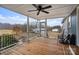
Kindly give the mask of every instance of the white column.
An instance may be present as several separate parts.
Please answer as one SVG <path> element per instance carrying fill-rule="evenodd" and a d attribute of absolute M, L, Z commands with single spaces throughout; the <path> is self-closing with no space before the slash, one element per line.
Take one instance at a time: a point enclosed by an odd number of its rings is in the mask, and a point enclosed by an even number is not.
<path fill-rule="evenodd" d="M 39 30 L 40 36 L 41 38 L 41 21 L 39 21 L 39 28 L 40 32 Z"/>
<path fill-rule="evenodd" d="M 79 46 L 79 7 L 77 7 L 76 16 L 77 14 L 76 25 L 76 45 Z"/>
<path fill-rule="evenodd" d="M 37 20 L 37 29 L 39 32 L 38 33 L 40 37 L 41 35 L 41 31 L 40 20 Z"/>
<path fill-rule="evenodd" d="M 45 34 L 47 38 L 48 36 L 47 25 L 47 19 L 45 19 Z"/>
<path fill-rule="evenodd" d="M 27 15 L 27 39 L 29 43 L 29 17 Z"/>

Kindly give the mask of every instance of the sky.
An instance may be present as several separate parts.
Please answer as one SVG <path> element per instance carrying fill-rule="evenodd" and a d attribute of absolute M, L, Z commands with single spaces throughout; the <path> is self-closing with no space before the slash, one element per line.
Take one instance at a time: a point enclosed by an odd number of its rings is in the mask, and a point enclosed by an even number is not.
<path fill-rule="evenodd" d="M 61 27 L 63 18 L 56 18 L 54 19 L 49 19 L 48 18 L 47 23 L 49 26 L 53 26 L 60 25 Z"/>
<path fill-rule="evenodd" d="M 7 9 L 0 7 L 0 23 L 4 23 L 17 24 L 23 24 L 27 22 L 27 16 L 22 15 L 20 14 Z M 48 19 L 47 25 L 48 24 L 50 26 L 61 25 L 62 19 L 64 18 L 58 18 L 54 19 Z M 31 22 L 35 19 L 31 18 L 29 19 L 33 20 Z"/>
<path fill-rule="evenodd" d="M 27 17 L 23 15 L 17 13 L 4 8 L 0 7 L 0 23 L 4 23 L 17 24 L 22 24 L 26 22 L 27 21 Z"/>

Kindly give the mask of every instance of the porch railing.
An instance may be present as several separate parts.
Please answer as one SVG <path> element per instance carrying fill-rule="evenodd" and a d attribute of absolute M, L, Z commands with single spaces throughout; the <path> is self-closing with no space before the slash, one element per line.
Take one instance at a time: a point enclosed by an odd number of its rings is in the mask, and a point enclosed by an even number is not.
<path fill-rule="evenodd" d="M 18 42 L 16 39 L 14 35 L 6 35 L 8 34 L 0 36 L 0 50 L 2 50 L 6 48 L 10 47 L 14 45 Z"/>

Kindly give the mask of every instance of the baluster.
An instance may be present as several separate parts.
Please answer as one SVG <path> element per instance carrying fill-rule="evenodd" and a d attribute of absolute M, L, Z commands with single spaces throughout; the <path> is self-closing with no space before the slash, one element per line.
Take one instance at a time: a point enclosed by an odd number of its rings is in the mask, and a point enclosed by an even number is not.
<path fill-rule="evenodd" d="M 4 43 L 5 39 L 4 41 L 4 35 L 2 36 L 2 40 L 3 42 L 2 47 L 4 47 Z"/>

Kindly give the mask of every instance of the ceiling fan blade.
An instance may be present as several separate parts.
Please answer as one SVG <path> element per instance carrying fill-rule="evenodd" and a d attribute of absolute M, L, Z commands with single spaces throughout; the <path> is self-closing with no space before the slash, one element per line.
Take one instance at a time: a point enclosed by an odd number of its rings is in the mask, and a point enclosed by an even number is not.
<path fill-rule="evenodd" d="M 41 8 L 43 9 L 47 9 L 53 7 L 50 5 L 48 6 Z"/>
<path fill-rule="evenodd" d="M 37 15 L 39 15 L 40 11 L 39 12 L 38 10 Z"/>
<path fill-rule="evenodd" d="M 38 10 L 28 10 L 28 12 L 31 12 L 36 11 Z"/>
<path fill-rule="evenodd" d="M 43 10 L 41 11 L 48 14 L 49 12 Z"/>
<path fill-rule="evenodd" d="M 36 8 L 37 8 L 39 7 L 35 4 L 31 4 Z"/>

